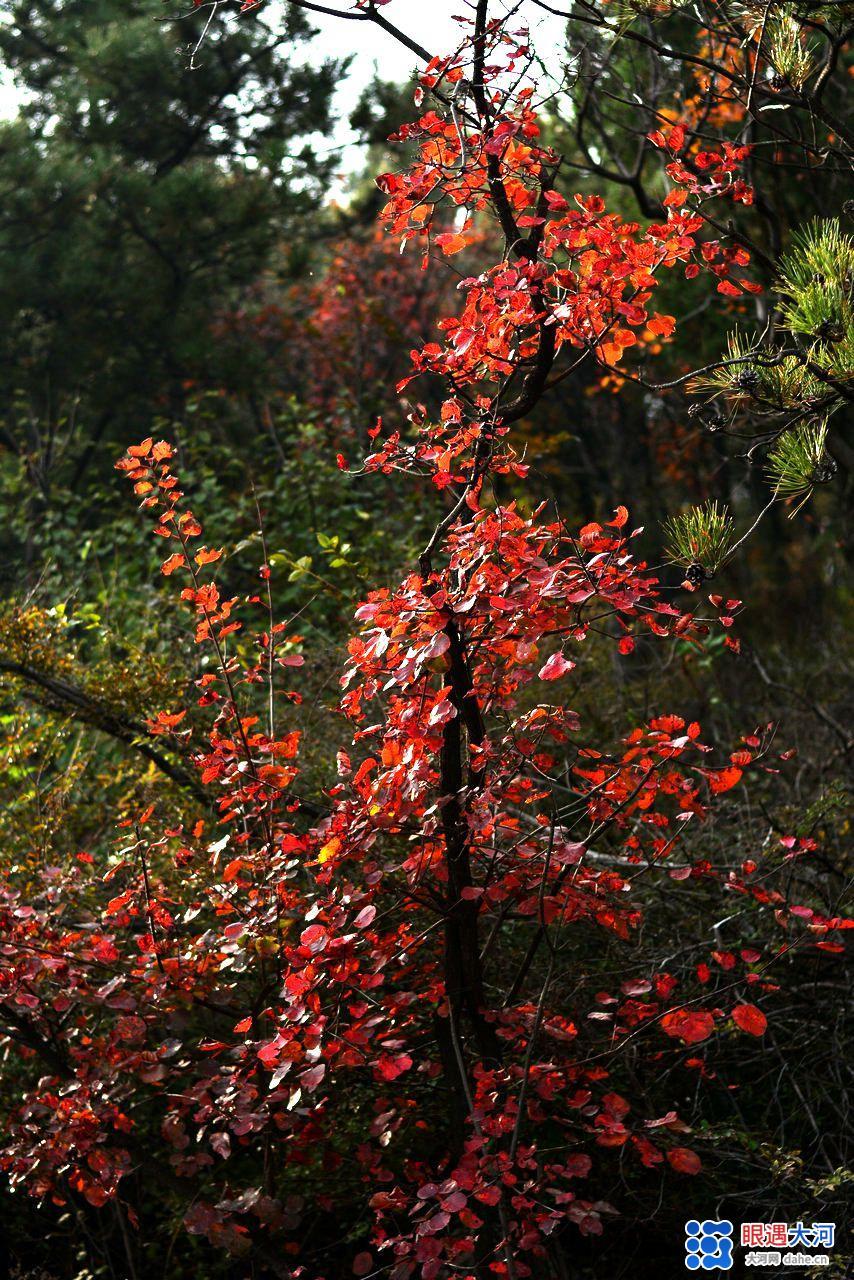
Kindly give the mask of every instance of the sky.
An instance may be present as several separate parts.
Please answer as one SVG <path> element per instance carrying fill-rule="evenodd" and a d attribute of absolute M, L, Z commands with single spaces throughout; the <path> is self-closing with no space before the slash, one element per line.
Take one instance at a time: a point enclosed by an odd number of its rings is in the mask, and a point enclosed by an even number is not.
<path fill-rule="evenodd" d="M 15 116 L 17 108 L 17 94 L 4 69 L 0 69 L 0 119 L 10 119 Z"/>

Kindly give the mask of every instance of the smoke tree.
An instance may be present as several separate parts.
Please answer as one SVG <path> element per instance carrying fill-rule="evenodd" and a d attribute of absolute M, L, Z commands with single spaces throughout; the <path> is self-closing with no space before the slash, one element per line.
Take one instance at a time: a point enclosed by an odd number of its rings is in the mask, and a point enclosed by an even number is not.
<path fill-rule="evenodd" d="M 71 865 L 45 868 L 37 885 L 5 875 L 0 892 L 0 1024 L 28 1082 L 5 1127 L 0 1162 L 12 1184 L 50 1203 L 118 1214 L 131 1273 L 144 1200 L 135 1193 L 142 1168 L 182 1204 L 182 1228 L 264 1272 L 308 1280 L 351 1274 L 410 1278 L 563 1275 L 574 1231 L 595 1235 L 619 1208 L 596 1193 L 602 1167 L 620 1158 L 665 1179 L 701 1174 L 703 1158 L 676 1108 L 645 1114 L 619 1072 L 627 1051 L 656 1063 L 678 1054 L 702 1083 L 705 1048 L 717 1037 L 762 1037 L 773 1014 L 776 963 L 796 948 L 838 955 L 850 921 L 795 898 L 775 873 L 813 855 L 816 842 L 787 835 L 776 853 L 736 847 L 727 862 L 703 855 L 703 837 L 724 797 L 758 771 L 780 767 L 772 730 L 747 725 L 739 742 L 709 744 L 701 727 L 667 705 L 601 741 L 572 707 L 589 662 L 723 635 L 730 650 L 740 601 L 697 589 L 736 553 L 741 540 L 712 507 L 673 525 L 670 552 L 686 571 L 663 575 L 648 564 L 627 505 L 576 530 L 549 505 L 526 468 L 520 423 L 583 360 L 612 375 L 632 352 L 670 337 L 679 320 L 655 305 L 662 279 L 709 281 L 722 297 L 761 293 L 746 245 L 715 230 L 753 199 L 748 142 L 705 144 L 686 122 L 663 122 L 642 145 L 665 161 L 667 183 L 657 219 L 629 222 L 594 195 L 575 196 L 544 130 L 526 31 L 479 2 L 453 53 L 426 61 L 416 96 L 417 118 L 397 131 L 412 164 L 380 178 L 385 232 L 433 272 L 461 263 L 458 306 L 412 354 L 407 396 L 425 375 L 444 389 L 438 414 L 414 403 L 407 421 L 370 423 L 365 457 L 343 442 L 338 466 L 388 476 L 439 511 L 433 533 L 403 580 L 377 586 L 359 606 L 341 680 L 337 771 L 319 798 L 301 788 L 300 672 L 313 656 L 294 619 L 278 620 L 269 562 L 249 593 L 230 589 L 226 554 L 183 493 L 171 442 L 146 439 L 118 461 L 164 549 L 162 570 L 192 617 L 199 654 L 196 706 L 152 708 L 149 734 L 191 752 L 210 807 L 189 824 L 151 807 L 122 822 L 120 848 L 106 868 L 82 850 Z M 632 962 L 644 917 L 641 891 L 653 879 L 662 897 L 684 891 L 745 907 L 743 944 L 703 951 L 688 978 Z M 605 991 L 578 966 L 578 937 L 590 951 L 618 942 L 622 965 Z"/>

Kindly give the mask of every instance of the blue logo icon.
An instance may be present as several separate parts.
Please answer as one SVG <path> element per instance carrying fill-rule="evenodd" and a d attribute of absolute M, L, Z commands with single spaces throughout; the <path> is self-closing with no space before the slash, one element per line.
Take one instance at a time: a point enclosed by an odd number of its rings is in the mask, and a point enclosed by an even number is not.
<path fill-rule="evenodd" d="M 695 1271 L 729 1271 L 733 1264 L 732 1252 L 733 1244 L 732 1238 L 733 1224 L 727 1220 L 706 1220 L 702 1222 L 691 1220 L 686 1223 L 686 1252 L 685 1265 L 688 1270 Z"/>

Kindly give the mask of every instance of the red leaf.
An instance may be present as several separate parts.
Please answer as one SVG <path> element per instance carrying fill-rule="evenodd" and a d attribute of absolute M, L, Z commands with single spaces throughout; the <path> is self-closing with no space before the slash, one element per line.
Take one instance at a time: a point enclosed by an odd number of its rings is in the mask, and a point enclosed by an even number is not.
<path fill-rule="evenodd" d="M 735 1007 L 732 1012 L 733 1019 L 738 1027 L 743 1031 L 753 1036 L 760 1037 L 765 1033 L 767 1026 L 767 1019 L 763 1012 L 756 1006 L 745 1002 Z"/>
<path fill-rule="evenodd" d="M 707 1039 L 714 1029 L 714 1019 L 711 1013 L 699 1010 L 678 1009 L 668 1013 L 663 1017 L 661 1022 L 662 1030 L 671 1037 L 680 1039 L 687 1044 L 699 1043 Z"/>
<path fill-rule="evenodd" d="M 676 152 L 680 151 L 684 144 L 686 131 L 684 125 L 679 124 L 670 129 L 667 139 L 667 145 L 670 150 Z"/>
<path fill-rule="evenodd" d="M 538 673 L 540 678 L 544 680 L 555 680 L 560 678 L 572 670 L 575 664 L 563 656 L 563 654 L 558 652 L 551 656 Z"/>
<path fill-rule="evenodd" d="M 226 1159 L 230 1156 L 231 1150 L 231 1144 L 229 1135 L 224 1132 L 213 1133 L 210 1140 L 210 1144 L 212 1148 L 222 1159 Z"/>
<path fill-rule="evenodd" d="M 394 1057 L 383 1055 L 377 1064 L 377 1068 L 382 1078 L 387 1081 L 392 1081 L 412 1067 L 413 1061 L 407 1054 L 401 1054 Z"/>
<path fill-rule="evenodd" d="M 718 794 L 725 792 L 736 786 L 743 776 L 742 770 L 736 766 L 731 766 L 709 775 L 709 785 L 712 792 Z"/>
<path fill-rule="evenodd" d="M 104 913 L 108 916 L 116 914 L 124 908 L 131 899 L 133 895 L 131 890 L 125 890 L 123 893 L 108 902 Z"/>
<path fill-rule="evenodd" d="M 621 991 L 628 996 L 633 997 L 643 995 L 649 993 L 652 989 L 652 983 L 646 979 L 633 979 L 628 980 L 621 984 Z"/>
<path fill-rule="evenodd" d="M 441 1206 L 444 1211 L 452 1214 L 458 1213 L 467 1206 L 468 1199 L 464 1192 L 457 1190 L 441 1200 Z"/>
<path fill-rule="evenodd" d="M 701 1161 L 693 1150 L 682 1147 L 675 1147 L 667 1151 L 667 1158 L 672 1168 L 678 1172 L 691 1175 L 695 1175 L 701 1171 L 702 1167 Z"/>
<path fill-rule="evenodd" d="M 317 1088 L 324 1078 L 326 1073 L 326 1064 L 320 1063 L 301 1073 L 299 1078 L 301 1083 L 307 1090 L 312 1091 Z"/>

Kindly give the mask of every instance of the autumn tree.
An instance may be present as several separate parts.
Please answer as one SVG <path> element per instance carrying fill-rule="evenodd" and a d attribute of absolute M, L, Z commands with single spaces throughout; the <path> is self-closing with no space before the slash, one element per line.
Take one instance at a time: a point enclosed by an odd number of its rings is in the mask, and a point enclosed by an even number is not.
<path fill-rule="evenodd" d="M 184 745 L 208 802 L 192 820 L 149 806 L 122 819 L 121 847 L 108 863 L 83 850 L 68 864 L 3 878 L 0 1025 L 27 1081 L 11 1101 L 0 1161 L 13 1187 L 98 1225 L 86 1235 L 91 1256 L 141 1275 L 150 1255 L 147 1220 L 169 1202 L 181 1228 L 255 1273 L 306 1278 L 387 1273 L 393 1280 L 574 1275 L 579 1252 L 622 1208 L 603 1190 L 631 1178 L 660 1189 L 713 1168 L 720 1155 L 649 1081 L 684 1071 L 699 1089 L 713 1084 L 721 1054 L 770 1035 L 794 956 L 823 973 L 840 963 L 851 922 L 810 871 L 822 857 L 816 838 L 793 830 L 756 840 L 729 806 L 738 787 L 762 787 L 789 763 L 770 726 L 746 724 L 732 741 L 711 743 L 699 722 L 666 703 L 598 734 L 577 709 L 598 662 L 630 662 L 639 651 L 722 644 L 735 661 L 740 601 L 727 593 L 725 571 L 751 534 L 711 503 L 674 519 L 667 536 L 674 572 L 651 566 L 650 542 L 624 504 L 577 529 L 542 499 L 516 440 L 536 406 L 583 362 L 604 378 L 638 378 L 633 356 L 678 332 L 679 318 L 658 305 L 669 278 L 732 300 L 765 290 L 735 219 L 754 202 L 748 140 L 705 139 L 690 120 L 664 120 L 638 143 L 658 168 L 661 207 L 639 222 L 574 187 L 545 128 L 527 31 L 480 0 L 450 55 L 421 50 L 369 0 L 350 19 L 378 23 L 423 57 L 414 120 L 396 130 L 413 161 L 380 177 L 385 231 L 432 272 L 461 263 L 458 305 L 411 354 L 408 417 L 370 423 L 365 456 L 345 436 L 337 467 L 388 478 L 435 504 L 435 524 L 403 578 L 373 585 L 359 605 L 342 675 L 335 770 L 318 794 L 306 793 L 300 760 L 311 747 L 298 712 L 314 654 L 297 617 L 278 617 L 262 521 L 255 581 L 233 584 L 225 550 L 181 485 L 173 442 L 147 437 L 118 461 L 165 551 L 161 569 L 188 610 L 199 651 L 195 706 L 150 705 L 146 728 L 157 746 Z M 676 951 L 644 949 L 644 927 L 659 912 L 668 931 L 688 894 L 697 905 Z M 846 372 L 797 346 L 767 363 L 789 360 L 845 398 Z M 443 389 L 435 413 L 415 398 L 422 378 Z M 769 498 L 801 497 L 773 465 Z M 787 420 L 769 443 L 779 451 L 793 426 Z"/>

